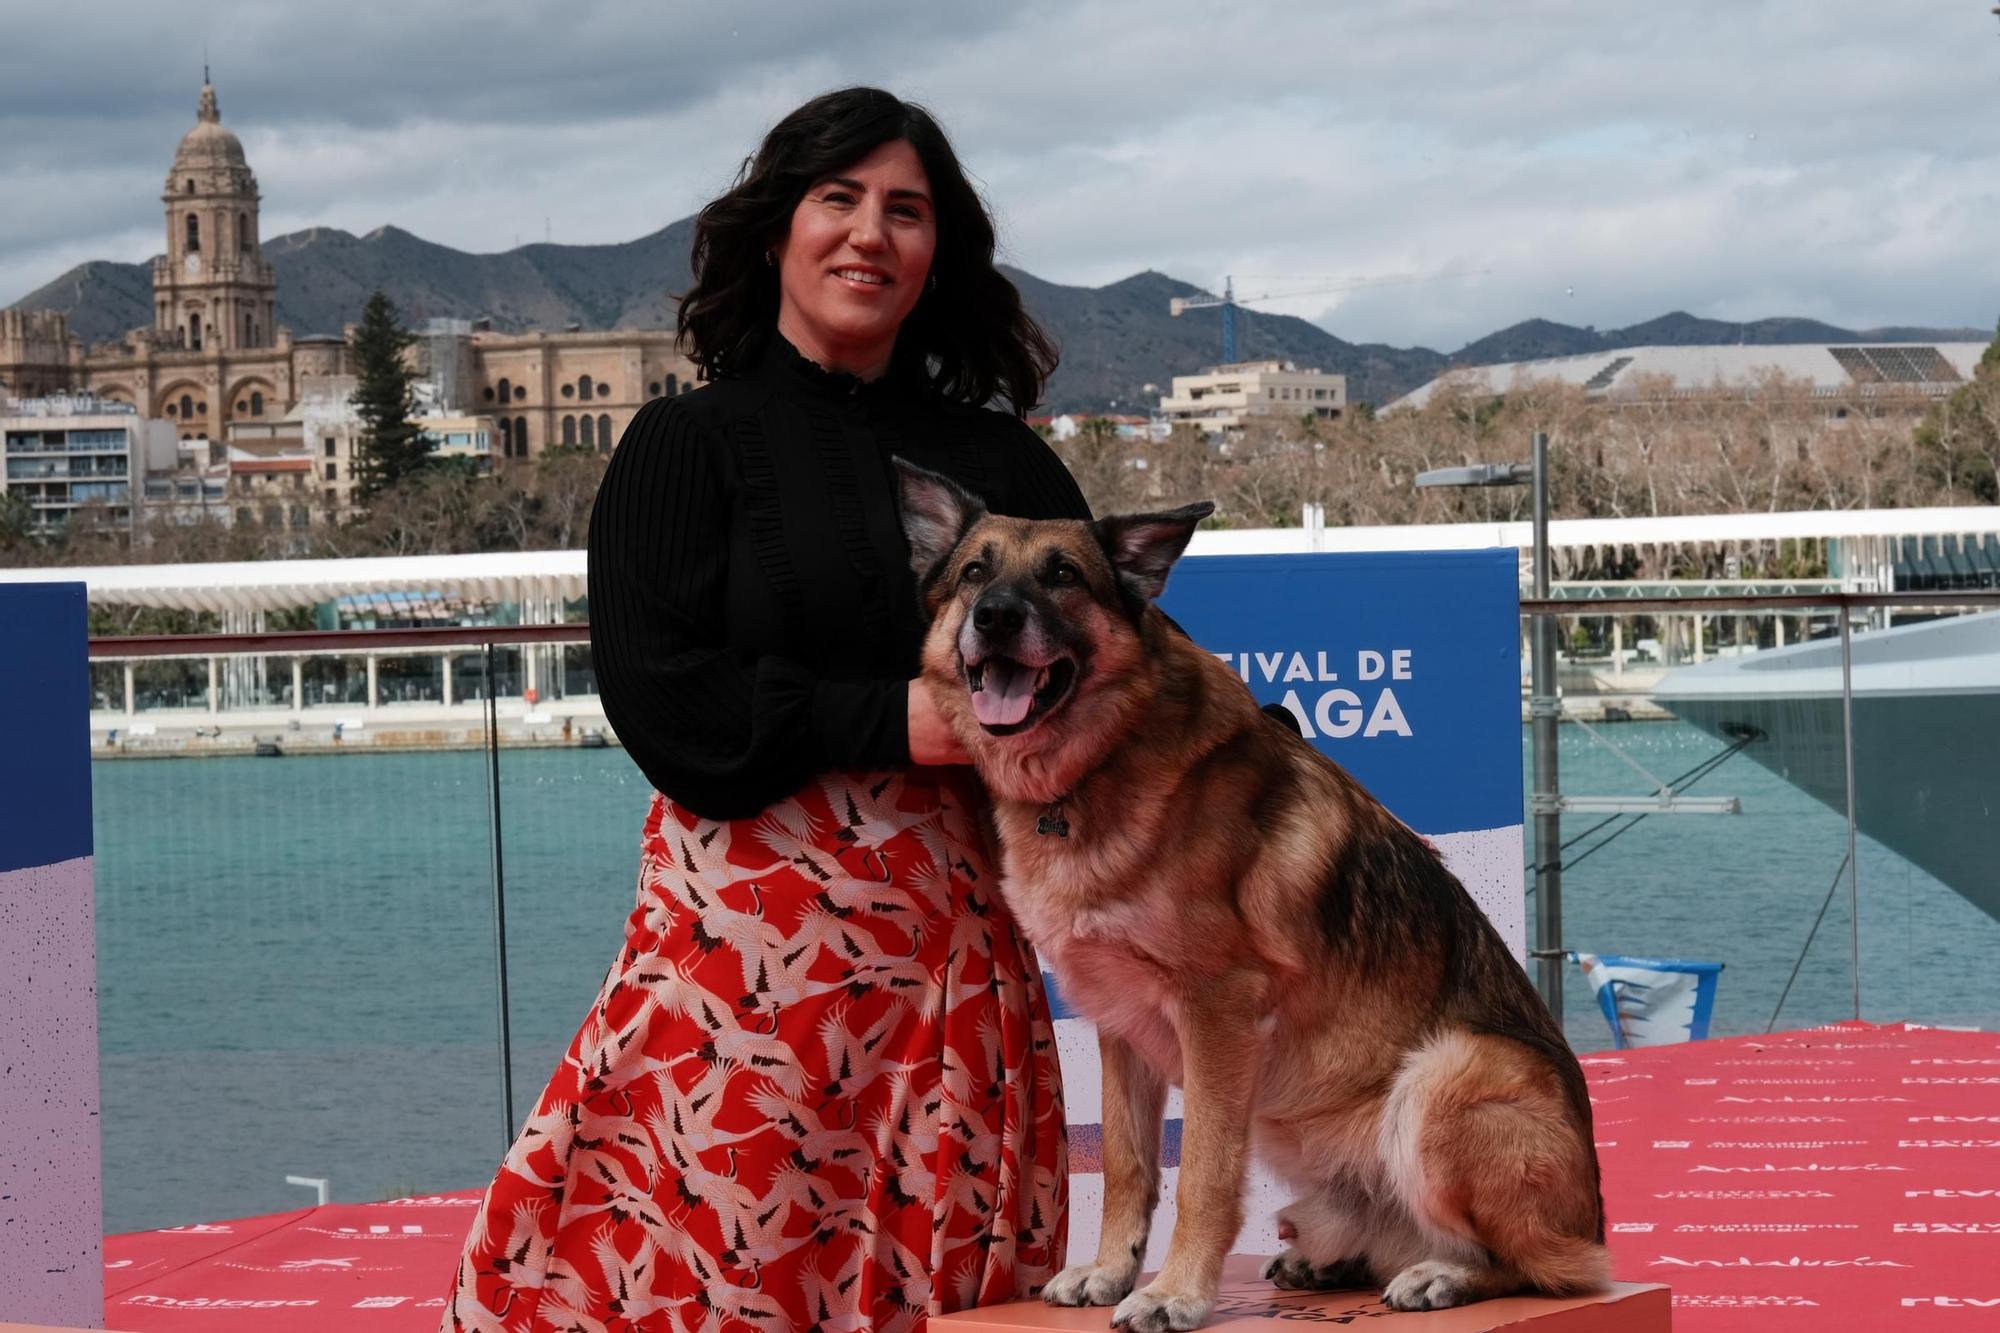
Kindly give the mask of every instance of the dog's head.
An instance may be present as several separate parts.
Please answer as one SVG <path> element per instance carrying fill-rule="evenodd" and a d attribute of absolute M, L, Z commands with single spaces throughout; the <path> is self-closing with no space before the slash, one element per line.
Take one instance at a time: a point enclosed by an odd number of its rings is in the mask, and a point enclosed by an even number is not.
<path fill-rule="evenodd" d="M 940 705 L 977 758 L 1001 750 L 1024 753 L 1076 747 L 1108 721 L 1107 696 L 1132 689 L 1138 671 L 1143 618 L 1200 521 L 1214 510 L 1207 502 L 1160 513 L 1110 517 L 1091 523 L 1075 520 L 1032 521 L 989 514 L 982 502 L 947 478 L 900 461 L 902 516 L 922 604 L 932 623 L 923 649 L 926 675 L 939 687 Z"/>

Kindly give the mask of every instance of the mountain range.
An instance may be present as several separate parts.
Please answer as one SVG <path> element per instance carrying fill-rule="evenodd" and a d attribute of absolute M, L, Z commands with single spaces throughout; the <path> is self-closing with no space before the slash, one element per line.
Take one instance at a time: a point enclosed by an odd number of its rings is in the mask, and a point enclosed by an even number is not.
<path fill-rule="evenodd" d="M 298 334 L 339 334 L 375 289 L 385 290 L 413 326 L 430 317 L 485 318 L 504 331 L 669 327 L 675 308 L 672 295 L 690 285 L 691 218 L 632 241 L 606 245 L 531 244 L 498 254 L 473 254 L 434 243 L 389 225 L 361 236 L 318 226 L 270 239 L 263 247 L 278 279 L 278 321 Z M 1482 365 L 1651 345 L 1987 340 L 1986 330 L 1907 328 L 1851 330 L 1797 317 L 1731 323 L 1675 312 L 1630 327 L 1601 331 L 1534 318 L 1480 338 L 1452 353 L 1347 342 L 1305 319 L 1245 310 L 1239 318 L 1239 359 L 1280 358 L 1346 375 L 1350 400 L 1381 404 L 1417 387 L 1451 365 Z M 1203 294 L 1201 288 L 1149 270 L 1097 288 L 1056 284 L 1008 267 L 1028 306 L 1058 340 L 1064 359 L 1047 392 L 1045 411 L 1145 411 L 1175 375 L 1220 359 L 1220 311 L 1212 307 L 1170 316 L 1169 299 Z M 58 310 L 86 342 L 104 341 L 151 322 L 151 265 L 90 260 L 15 302 L 13 308 Z"/>

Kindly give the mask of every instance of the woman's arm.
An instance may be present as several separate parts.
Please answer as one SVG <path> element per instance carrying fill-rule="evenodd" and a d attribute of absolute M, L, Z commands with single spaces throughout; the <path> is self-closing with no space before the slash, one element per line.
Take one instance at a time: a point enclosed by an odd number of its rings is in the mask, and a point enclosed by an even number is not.
<path fill-rule="evenodd" d="M 655 788 L 707 818 L 735 818 L 755 813 L 798 788 L 811 774 L 836 767 L 888 767 L 909 763 L 906 681 L 825 681 L 797 662 L 770 655 L 749 662 L 722 642 L 731 502 L 714 445 L 684 407 L 670 399 L 651 402 L 635 417 L 613 455 L 592 510 L 588 572 L 593 660 L 607 717 L 625 748 Z"/>

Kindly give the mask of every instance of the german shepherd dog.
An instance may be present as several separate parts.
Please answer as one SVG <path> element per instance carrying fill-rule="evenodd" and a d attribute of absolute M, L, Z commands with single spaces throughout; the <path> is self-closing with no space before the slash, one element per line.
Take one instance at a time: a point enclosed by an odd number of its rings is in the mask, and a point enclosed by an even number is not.
<path fill-rule="evenodd" d="M 1111 1324 L 1145 1332 L 1196 1328 L 1213 1308 L 1222 1263 L 1239 1231 L 1251 1141 L 1298 1193 L 1278 1217 L 1287 1244 L 1265 1275 L 1287 1289 L 1385 1285 L 1385 1303 L 1399 1310 L 1439 1309 L 1524 1290 L 1571 1295 L 1603 1287 L 1608 1271 L 1590 1105 L 1580 1067 L 1522 969 L 1438 854 L 1334 763 L 1261 711 L 1243 682 L 1152 605 L 1209 505 L 1089 522 L 998 517 L 948 479 L 900 463 L 903 520 L 928 627 L 923 678 L 992 793 L 1006 899 L 1030 939 L 1101 1034 L 1106 1201 L 1096 1261 L 1063 1270 L 1042 1292 L 1052 1305 L 1117 1305 Z M 1134 1292 L 1158 1192 L 1163 1106 L 1169 1083 L 1184 1088 L 1185 1120 L 1176 1226 L 1159 1276 Z"/>

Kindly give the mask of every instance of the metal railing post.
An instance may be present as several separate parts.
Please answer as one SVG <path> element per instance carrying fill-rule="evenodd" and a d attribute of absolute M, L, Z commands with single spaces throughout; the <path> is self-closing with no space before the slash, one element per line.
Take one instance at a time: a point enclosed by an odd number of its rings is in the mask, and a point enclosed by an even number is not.
<path fill-rule="evenodd" d="M 1536 905 L 1535 956 L 1538 989 L 1559 1027 L 1563 1019 L 1563 980 L 1561 892 L 1562 837 L 1559 808 L 1558 745 L 1559 702 L 1556 687 L 1555 616 L 1543 610 L 1531 618 L 1531 708 Z M 1548 436 L 1541 431 L 1533 435 L 1534 593 L 1538 601 L 1548 599 L 1550 587 L 1548 464 Z"/>
<path fill-rule="evenodd" d="M 503 1114 L 503 1151 L 512 1144 L 516 1129 L 511 1064 L 511 1037 L 504 893 L 504 879 L 497 715 L 497 701 L 493 687 L 495 672 L 494 644 L 490 641 L 484 646 L 486 723 L 486 742 L 489 781 L 491 870 L 496 944 L 496 973 Z"/>
<path fill-rule="evenodd" d="M 1858 895 L 1857 815 L 1856 774 L 1854 752 L 1852 671 L 1852 629 L 1850 612 L 1843 606 L 1840 613 L 1842 682 L 1842 711 L 1846 798 L 1847 842 L 1847 870 L 1849 879 L 1850 933 L 1850 961 L 1854 1018 L 1858 1021 L 1861 1017 Z"/>

